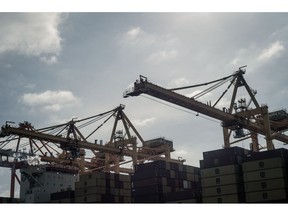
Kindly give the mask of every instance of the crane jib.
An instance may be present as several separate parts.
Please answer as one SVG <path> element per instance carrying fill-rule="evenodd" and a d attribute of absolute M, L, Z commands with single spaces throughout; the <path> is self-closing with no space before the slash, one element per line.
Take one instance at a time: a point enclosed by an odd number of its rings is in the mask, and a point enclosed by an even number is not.
<path fill-rule="evenodd" d="M 258 122 L 253 122 L 249 120 L 249 117 L 256 114 L 263 114 L 268 115 L 268 107 L 266 106 L 260 107 L 255 99 L 254 103 L 256 104 L 256 109 L 247 110 L 243 112 L 237 113 L 232 113 L 227 111 L 227 109 L 220 110 L 209 104 L 205 104 L 196 100 L 174 92 L 174 90 L 184 89 L 182 88 L 166 89 L 150 82 L 149 82 L 147 78 L 143 76 L 140 76 L 140 80 L 137 80 L 132 88 L 123 93 L 125 98 L 132 96 L 138 96 L 141 94 L 146 94 L 154 97 L 171 103 L 210 117 L 221 121 L 221 126 L 226 127 L 232 130 L 236 128 L 244 128 L 251 131 L 261 134 L 271 139 L 275 139 L 283 142 L 288 144 L 288 136 L 282 134 L 275 131 L 268 132 L 267 125 L 261 124 Z M 237 73 L 211 82 L 221 81 L 221 80 L 230 78 L 230 77 L 238 75 L 239 79 L 239 85 L 247 85 L 243 77 L 244 72 L 242 71 Z M 251 92 L 249 96 L 252 96 Z"/>

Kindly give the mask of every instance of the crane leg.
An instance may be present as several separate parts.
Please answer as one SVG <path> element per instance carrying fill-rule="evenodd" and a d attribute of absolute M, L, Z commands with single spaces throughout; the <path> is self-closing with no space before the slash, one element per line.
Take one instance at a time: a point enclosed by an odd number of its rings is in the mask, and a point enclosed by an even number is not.
<path fill-rule="evenodd" d="M 253 132 L 251 132 L 252 146 L 252 151 L 255 152 L 259 152 L 259 146 L 258 137 L 257 133 Z"/>
<path fill-rule="evenodd" d="M 10 191 L 10 198 L 14 198 L 15 184 L 15 180 L 16 172 L 15 165 L 14 163 L 11 169 L 11 176 Z"/>
<path fill-rule="evenodd" d="M 229 134 L 228 128 L 223 127 L 223 131 L 224 143 L 224 148 L 229 148 L 230 147 Z"/>
<path fill-rule="evenodd" d="M 267 150 L 272 150 L 274 149 L 274 145 L 272 141 L 271 132 L 269 116 L 268 112 L 268 108 L 269 107 L 265 106 L 263 108 L 263 113 L 262 113 L 264 126 L 265 136 L 266 140 Z"/>

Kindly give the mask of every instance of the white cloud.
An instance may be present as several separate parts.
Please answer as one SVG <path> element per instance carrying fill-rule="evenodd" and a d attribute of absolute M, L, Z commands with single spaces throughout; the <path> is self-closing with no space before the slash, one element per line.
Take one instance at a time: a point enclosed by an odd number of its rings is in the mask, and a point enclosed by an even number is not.
<path fill-rule="evenodd" d="M 235 53 L 235 57 L 230 61 L 230 64 L 234 67 L 240 67 L 244 65 L 248 65 L 250 69 L 250 67 L 253 63 L 254 65 L 255 60 L 257 57 L 257 52 L 259 49 L 255 44 L 251 44 L 251 45 L 245 48 L 241 48 Z"/>
<path fill-rule="evenodd" d="M 120 40 L 125 43 L 123 44 L 130 45 L 138 45 L 144 46 L 153 44 L 156 42 L 156 38 L 155 36 L 144 31 L 139 27 L 135 27 L 128 30 L 128 31 L 124 33 L 124 41 Z"/>
<path fill-rule="evenodd" d="M 140 27 L 136 27 L 131 29 L 127 32 L 126 31 L 126 36 L 130 39 L 134 39 L 142 33 L 143 33 L 142 29 Z"/>
<path fill-rule="evenodd" d="M 24 88 L 31 89 L 29 90 L 34 89 L 35 89 L 36 85 L 37 84 L 31 83 L 27 83 L 29 84 L 24 85 Z"/>
<path fill-rule="evenodd" d="M 62 39 L 60 35 L 59 28 L 60 25 L 63 20 L 63 16 L 59 13 L 2 13 L 0 16 L 0 55 L 9 52 L 15 52 L 21 55 L 41 57 L 39 58 L 46 59 L 45 63 L 51 64 L 52 63 L 57 63 L 56 58 L 60 53 L 61 49 L 61 45 Z"/>
<path fill-rule="evenodd" d="M 136 126 L 146 126 L 146 125 L 155 121 L 155 117 L 150 117 L 152 118 L 143 119 L 145 120 L 140 120 L 138 119 L 133 121 L 133 124 Z"/>
<path fill-rule="evenodd" d="M 237 66 L 241 65 L 241 59 L 236 57 L 237 58 L 235 58 L 230 62 L 233 66 Z"/>
<path fill-rule="evenodd" d="M 187 155 L 188 153 L 189 152 L 183 149 L 180 150 L 175 152 L 178 154 L 181 155 Z"/>
<path fill-rule="evenodd" d="M 260 48 L 259 45 L 255 44 L 255 43 L 245 48 L 242 48 L 237 51 L 233 59 L 231 61 L 230 59 L 230 64 L 234 67 L 240 67 L 244 65 L 247 65 L 249 69 L 249 73 L 257 72 L 257 70 L 256 69 L 262 66 L 264 62 L 280 56 L 283 52 L 285 49 L 284 43 L 280 41 L 276 41 L 276 42 L 270 44 L 265 48 Z"/>
<path fill-rule="evenodd" d="M 174 79 L 168 84 L 169 88 L 171 85 L 171 88 L 182 87 L 187 86 L 189 84 L 189 80 L 185 79 L 187 78 L 179 77 L 181 78 Z"/>
<path fill-rule="evenodd" d="M 42 56 L 40 59 L 41 61 L 49 65 L 57 63 L 58 61 L 56 56 Z"/>
<path fill-rule="evenodd" d="M 39 106 L 42 107 L 47 110 L 53 111 L 57 111 L 61 110 L 64 106 L 72 105 L 78 102 L 77 98 L 73 95 L 73 93 L 69 91 L 58 90 L 60 91 L 52 91 L 48 90 L 42 93 L 28 93 L 23 95 L 22 97 L 22 101 L 26 104 L 33 107 Z"/>
<path fill-rule="evenodd" d="M 259 60 L 263 60 L 263 61 L 273 58 L 271 57 L 275 57 L 279 56 L 282 51 L 286 49 L 285 48 L 282 42 L 281 41 L 277 41 L 275 42 L 270 44 L 267 48 L 263 49 L 257 59 Z"/>
<path fill-rule="evenodd" d="M 11 64 L 7 64 L 3 66 L 7 69 L 13 68 L 12 67 L 12 65 Z"/>
<path fill-rule="evenodd" d="M 159 49 L 161 46 L 162 50 L 165 46 L 166 50 L 168 46 L 168 48 L 174 47 L 179 41 L 173 35 L 169 34 L 165 34 L 163 35 L 159 34 L 155 34 L 148 32 L 144 31 L 140 26 L 131 28 L 122 35 L 121 40 L 120 40 L 122 45 L 143 47 L 150 46 L 154 49 L 157 48 Z"/>
<path fill-rule="evenodd" d="M 174 59 L 178 57 L 178 52 L 175 50 L 168 51 L 164 50 L 160 50 L 162 51 L 158 51 L 153 53 L 148 56 L 147 60 L 151 62 L 157 63 L 165 61 L 169 61 Z"/>
<path fill-rule="evenodd" d="M 134 54 L 136 56 L 141 55 L 144 60 L 148 63 L 157 64 L 166 63 L 172 60 L 176 60 L 179 55 L 179 50 L 178 52 L 179 44 L 179 40 L 172 34 L 162 34 L 151 32 L 144 31 L 140 26 L 131 28 L 125 32 L 120 36 L 119 44 L 121 48 L 128 49 L 129 53 Z"/>

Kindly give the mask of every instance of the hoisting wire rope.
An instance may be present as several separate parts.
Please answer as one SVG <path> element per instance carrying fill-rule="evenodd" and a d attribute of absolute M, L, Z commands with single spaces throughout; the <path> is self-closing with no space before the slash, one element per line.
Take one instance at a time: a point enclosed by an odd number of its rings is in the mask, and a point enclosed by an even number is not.
<path fill-rule="evenodd" d="M 87 136 L 84 138 L 87 139 L 93 134 L 101 127 L 113 116 L 114 116 L 115 113 L 114 113 L 111 115 L 100 125 Z"/>
<path fill-rule="evenodd" d="M 211 84 L 219 81 L 225 80 L 233 76 L 235 76 L 235 74 L 231 74 L 233 75 L 230 75 L 226 77 L 219 79 L 209 82 L 200 84 L 193 85 L 184 87 L 181 87 L 169 89 L 167 89 L 173 91 L 180 90 L 190 88 L 198 87 Z"/>
<path fill-rule="evenodd" d="M 200 116 L 198 112 L 194 112 L 194 113 L 190 111 L 185 110 L 168 104 L 152 98 L 142 95 L 139 95 L 143 97 L 159 103 L 175 109 L 185 112 L 192 115 L 198 116 L 207 120 L 211 121 L 215 123 L 219 123 L 218 121 L 208 117 L 201 115 Z"/>
<path fill-rule="evenodd" d="M 74 123 L 80 122 L 91 119 L 90 121 L 84 123 L 77 128 L 82 128 L 87 126 L 105 117 L 106 117 L 113 112 L 111 116 L 93 131 L 89 136 L 90 136 L 97 130 L 115 114 L 117 108 L 115 108 L 113 109 L 103 113 L 88 117 L 83 119 L 77 120 L 73 120 Z M 47 127 L 34 130 L 37 132 L 47 132 L 50 134 L 55 134 L 56 132 L 56 136 L 62 135 L 64 134 L 64 130 L 69 126 L 69 122 L 67 123 L 65 123 Z M 10 141 L 17 139 L 19 138 L 8 139 L 0 142 L 0 145 L 2 148 L 7 145 Z M 27 146 L 30 144 L 29 141 L 26 141 L 26 142 L 19 144 L 19 148 L 22 148 Z"/>
<path fill-rule="evenodd" d="M 83 121 L 98 117 L 109 113 L 116 110 L 118 108 L 115 108 L 111 110 L 97 115 L 92 116 L 78 120 L 73 120 L 73 122 L 77 123 Z M 64 126 L 65 126 L 70 123 L 68 122 L 69 123 L 65 123 L 57 125 L 47 127 L 38 129 L 35 131 L 44 132 L 49 131 L 54 129 L 57 128 Z"/>
<path fill-rule="evenodd" d="M 1 145 L 0 143 L 0 148 L 4 148 L 9 142 L 17 139 L 15 135 L 10 135 L 6 140 L 0 141 Z"/>
<path fill-rule="evenodd" d="M 193 96 L 192 98 L 197 99 L 202 96 L 208 93 L 222 85 L 227 82 L 233 79 L 226 79 L 224 80 L 223 80 L 218 83 L 217 83 L 214 85 L 208 88 Z"/>
<path fill-rule="evenodd" d="M 78 126 L 78 129 L 80 129 L 94 123 L 95 122 L 100 120 L 110 115 L 113 115 L 114 115 L 116 111 L 114 110 L 115 111 L 111 114 L 111 113 L 112 112 L 106 113 L 103 115 L 97 117 L 93 119 L 88 122 L 84 123 L 83 124 Z"/>
<path fill-rule="evenodd" d="M 226 93 L 232 85 L 234 82 L 236 78 L 236 75 L 231 81 L 231 82 L 224 92 L 222 94 L 214 104 L 212 107 L 214 108 L 217 104 L 222 98 Z"/>

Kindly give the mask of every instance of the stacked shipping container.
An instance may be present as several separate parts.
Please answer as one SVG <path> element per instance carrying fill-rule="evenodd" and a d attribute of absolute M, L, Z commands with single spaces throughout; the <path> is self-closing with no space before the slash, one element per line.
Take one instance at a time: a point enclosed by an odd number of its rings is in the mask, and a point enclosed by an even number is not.
<path fill-rule="evenodd" d="M 288 202 L 287 189 L 287 170 L 288 154 L 288 150 L 284 149 L 277 149 L 268 151 L 255 153 L 251 154 L 251 156 L 247 158 L 247 161 L 243 163 L 243 176 L 245 189 L 246 203 L 272 202 Z"/>
<path fill-rule="evenodd" d="M 148 163 L 139 164 L 135 166 L 135 173 L 131 175 L 118 174 L 106 172 L 98 172 L 81 175 L 79 181 L 75 183 L 75 190 L 73 190 L 74 185 L 67 190 L 62 190 L 51 194 L 51 202 L 58 203 L 169 203 L 264 203 L 262 202 L 271 203 L 288 202 L 288 149 L 278 149 L 260 152 L 254 152 L 238 147 L 230 147 L 232 148 L 214 150 L 203 153 L 203 160 L 200 161 L 200 168 L 181 164 L 162 161 L 156 161 Z M 43 173 L 48 176 L 43 185 L 49 186 L 51 179 L 51 172 Z M 63 176 L 57 172 L 54 176 Z"/>
<path fill-rule="evenodd" d="M 95 173 L 80 175 L 80 181 L 75 183 L 75 202 L 78 203 L 131 203 L 131 179 L 129 175 L 119 174 L 104 172 L 95 172 Z"/>
<path fill-rule="evenodd" d="M 230 147 L 232 148 L 222 149 L 206 152 L 203 153 L 203 159 L 200 163 L 201 173 L 202 197 L 202 203 L 241 203 L 245 202 L 245 198 L 243 182 L 242 166 L 242 162 L 245 160 L 247 155 L 251 151 L 238 147 Z"/>
<path fill-rule="evenodd" d="M 75 192 L 71 190 L 66 190 L 68 191 L 64 191 L 53 193 L 52 192 L 51 197 L 50 199 L 51 203 L 74 203 L 75 201 Z"/>
<path fill-rule="evenodd" d="M 178 202 L 193 203 L 200 202 L 200 188 L 201 190 L 200 181 L 200 169 L 196 167 L 175 163 L 171 163 L 163 161 L 157 161 L 153 162 L 136 165 L 135 172 L 132 176 L 132 195 L 134 203 L 157 203 Z"/>

